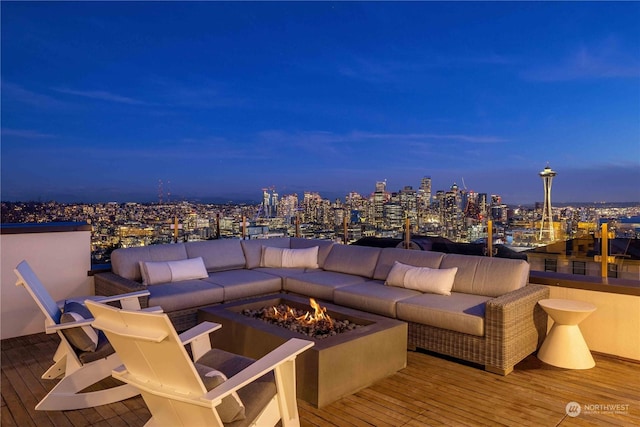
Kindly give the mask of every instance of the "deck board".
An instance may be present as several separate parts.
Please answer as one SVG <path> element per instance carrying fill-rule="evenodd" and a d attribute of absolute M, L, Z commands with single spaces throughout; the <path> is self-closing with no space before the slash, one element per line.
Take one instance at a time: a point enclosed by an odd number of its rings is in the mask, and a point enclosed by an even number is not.
<path fill-rule="evenodd" d="M 342 427 L 495 426 L 617 426 L 640 425 L 640 363 L 594 353 L 596 367 L 589 370 L 569 370 L 552 367 L 541 362 L 534 356 L 530 356 L 518 365 L 510 375 L 503 377 L 483 371 L 479 367 L 420 352 L 408 352 L 407 368 L 364 389 L 320 409 L 300 400 L 299 405 L 301 427 L 337 426 Z M 59 339 L 55 335 L 36 334 L 5 340 L 0 343 L 1 357 L 1 395 L 2 399 L 0 424 L 4 427 L 43 426 L 68 427 L 92 426 L 107 427 L 141 427 L 149 419 L 150 414 L 141 398 L 137 397 L 113 404 L 73 411 L 34 411 L 35 404 L 52 388 L 56 381 L 40 379 L 41 374 L 50 366 Z M 573 400 L 584 406 L 613 404 L 628 405 L 628 410 L 617 413 L 593 410 L 575 417 L 566 416 L 565 405 Z"/>

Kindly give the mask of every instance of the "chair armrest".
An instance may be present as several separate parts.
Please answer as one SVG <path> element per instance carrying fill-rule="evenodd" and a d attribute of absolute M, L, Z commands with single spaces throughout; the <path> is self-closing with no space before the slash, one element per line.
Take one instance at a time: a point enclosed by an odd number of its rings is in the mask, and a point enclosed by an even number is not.
<path fill-rule="evenodd" d="M 140 310 L 141 308 L 140 298 L 148 297 L 151 293 L 147 290 L 132 292 L 130 293 L 111 296 L 102 296 L 96 295 L 77 297 L 72 297 L 57 301 L 56 303 L 61 310 L 63 310 L 66 303 L 70 301 L 74 301 L 84 305 L 85 300 L 89 300 L 106 304 L 112 302 L 120 302 L 121 308 L 131 310 Z"/>
<path fill-rule="evenodd" d="M 153 307 L 149 307 L 142 309 L 139 310 L 143 312 L 156 313 L 162 313 L 164 312 L 161 306 L 151 306 Z"/>
<path fill-rule="evenodd" d="M 93 317 L 71 322 L 68 322 L 50 325 L 45 325 L 45 332 L 48 334 L 54 333 L 58 331 L 85 326 L 92 326 L 95 319 Z M 90 297 L 86 298 L 95 302 L 104 303 L 115 301 L 117 301 L 121 298 L 111 297 Z M 140 311 L 155 313 L 163 313 L 163 309 L 159 306 L 144 308 Z M 128 298 L 134 298 L 136 299 L 140 296 L 148 295 L 148 291 L 142 291 L 121 296 Z M 140 310 L 139 306 L 136 310 Z"/>
<path fill-rule="evenodd" d="M 294 360 L 301 353 L 313 346 L 314 342 L 296 338 L 289 340 L 221 384 L 203 396 L 203 399 L 214 402 L 214 404 L 235 391 L 241 388 L 267 373 L 272 371 L 282 364 Z"/>
<path fill-rule="evenodd" d="M 56 332 L 68 329 L 86 326 L 91 326 L 95 318 L 86 318 L 88 319 L 77 320 L 79 321 L 67 322 L 53 325 L 49 325 L 45 326 L 45 332 L 48 334 L 56 333 Z"/>
<path fill-rule="evenodd" d="M 524 287 L 487 301 L 486 306 L 486 319 L 495 320 L 495 324 L 502 324 L 510 328 L 518 315 L 522 316 L 523 310 L 527 314 L 531 314 L 538 301 L 542 299 L 548 298 L 549 290 L 546 286 L 533 284 L 529 284 Z"/>
<path fill-rule="evenodd" d="M 179 337 L 183 345 L 191 344 L 191 349 L 193 356 L 193 360 L 197 360 L 208 351 L 212 349 L 209 334 L 221 328 L 221 324 L 205 321 L 180 334 Z"/>
<path fill-rule="evenodd" d="M 141 291 L 146 291 L 147 287 L 141 283 L 128 279 L 122 277 L 112 272 L 105 272 L 94 275 L 95 293 L 96 295 L 109 296 L 114 296 Z M 148 295 L 146 296 L 141 296 L 139 300 L 141 309 L 148 307 Z"/>
<path fill-rule="evenodd" d="M 537 303 L 541 299 L 549 298 L 549 290 L 546 286 L 533 284 L 529 284 L 524 287 L 488 301 L 485 310 L 485 335 L 487 339 L 487 352 L 493 366 L 508 365 L 519 360 L 517 355 L 527 355 L 535 351 L 546 335 L 547 315 Z"/>
<path fill-rule="evenodd" d="M 123 309 L 133 310 L 137 310 L 141 309 L 140 298 L 147 297 L 147 302 L 150 294 L 149 290 L 140 290 L 142 291 L 131 292 L 129 293 L 111 296 L 96 296 L 95 298 L 91 298 L 91 300 L 102 303 L 106 303 L 119 301 Z"/>

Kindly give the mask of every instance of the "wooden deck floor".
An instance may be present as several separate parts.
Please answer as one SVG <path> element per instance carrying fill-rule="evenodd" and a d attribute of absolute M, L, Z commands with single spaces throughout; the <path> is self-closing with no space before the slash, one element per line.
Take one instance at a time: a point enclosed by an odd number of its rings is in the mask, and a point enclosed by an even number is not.
<path fill-rule="evenodd" d="M 401 372 L 319 410 L 300 400 L 301 426 L 519 426 L 640 425 L 640 364 L 595 354 L 596 367 L 585 371 L 565 370 L 546 365 L 531 356 L 518 365 L 512 374 L 502 377 L 477 368 L 423 353 L 408 352 L 408 367 Z M 56 335 L 38 334 L 1 341 L 1 392 L 2 400 L 0 424 L 4 427 L 49 426 L 143 426 L 150 416 L 142 399 L 138 397 L 114 404 L 76 411 L 46 412 L 34 411 L 34 406 L 52 387 L 53 381 L 40 379 L 40 375 L 50 366 L 57 343 Z M 566 416 L 565 407 L 570 402 L 580 403 L 582 411 L 577 417 Z"/>

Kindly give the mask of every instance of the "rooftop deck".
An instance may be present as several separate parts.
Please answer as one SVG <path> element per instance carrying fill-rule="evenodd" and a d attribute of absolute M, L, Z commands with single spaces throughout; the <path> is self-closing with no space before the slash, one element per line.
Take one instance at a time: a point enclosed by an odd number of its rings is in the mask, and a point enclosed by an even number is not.
<path fill-rule="evenodd" d="M 594 354 L 596 367 L 589 370 L 565 370 L 544 364 L 532 355 L 520 363 L 510 375 L 504 377 L 486 372 L 476 367 L 417 352 L 408 352 L 408 367 L 398 373 L 352 395 L 319 409 L 299 400 L 301 426 L 490 426 L 505 425 L 509 426 L 640 425 L 640 363 Z M 4 427 L 15 426 L 143 426 L 150 416 L 141 396 L 121 402 L 83 410 L 59 412 L 36 412 L 33 408 L 52 386 L 53 381 L 39 379 L 49 365 L 58 342 L 57 336 L 41 333 L 1 341 L 1 388 L 2 404 L 0 424 Z M 567 416 L 565 408 L 570 401 L 580 403 L 582 411 L 577 417 Z"/>

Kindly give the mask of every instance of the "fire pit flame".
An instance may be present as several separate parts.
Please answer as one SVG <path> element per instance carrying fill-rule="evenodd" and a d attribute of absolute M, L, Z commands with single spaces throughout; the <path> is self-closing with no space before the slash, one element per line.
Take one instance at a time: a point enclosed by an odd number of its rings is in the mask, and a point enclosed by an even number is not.
<path fill-rule="evenodd" d="M 314 310 L 314 314 L 306 320 L 310 323 L 315 323 L 322 320 L 326 320 L 329 324 L 329 328 L 333 328 L 333 322 L 329 315 L 326 312 L 326 307 L 322 307 L 312 298 L 310 298 L 310 305 Z"/>
<path fill-rule="evenodd" d="M 320 338 L 340 333 L 357 328 L 361 326 L 345 320 L 338 320 L 334 321 L 327 313 L 327 308 L 317 303 L 315 299 L 310 298 L 309 303 L 314 312 L 296 309 L 284 304 L 255 310 L 244 309 L 242 313 L 248 316 L 258 318 L 268 322 L 273 323 L 304 334 L 310 336 Z"/>
<path fill-rule="evenodd" d="M 310 305 L 314 312 L 312 315 L 308 310 L 305 314 L 297 316 L 293 308 L 286 306 L 286 310 L 281 311 L 280 312 L 276 306 L 271 307 L 273 311 L 273 318 L 285 321 L 292 319 L 304 325 L 313 325 L 320 322 L 326 322 L 325 328 L 333 329 L 333 322 L 330 316 L 326 312 L 326 307 L 321 307 L 314 298 L 310 298 Z"/>

